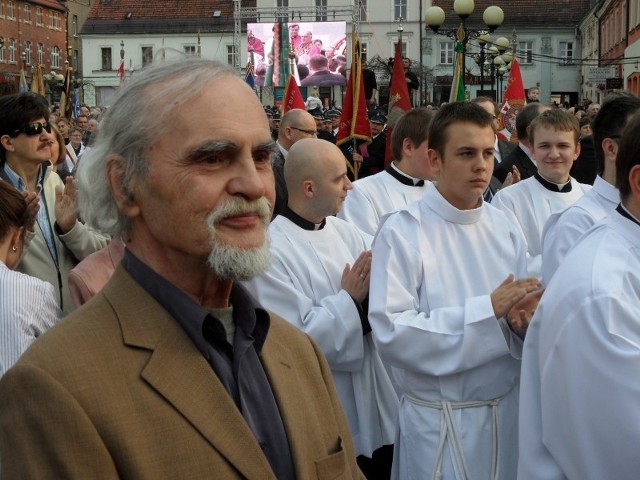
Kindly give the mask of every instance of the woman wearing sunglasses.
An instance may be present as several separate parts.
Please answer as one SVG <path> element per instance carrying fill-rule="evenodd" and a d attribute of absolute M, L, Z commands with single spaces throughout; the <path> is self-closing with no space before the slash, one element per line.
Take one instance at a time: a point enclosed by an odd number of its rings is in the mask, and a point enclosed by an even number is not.
<path fill-rule="evenodd" d="M 64 183 L 53 170 L 49 161 L 51 157 L 51 138 L 52 128 L 49 122 L 49 111 L 46 98 L 32 92 L 0 96 L 0 178 L 10 183 L 20 191 L 36 193 L 39 204 L 33 231 L 27 233 L 27 245 L 24 256 L 18 266 L 18 270 L 51 283 L 55 287 L 58 303 L 65 314 L 74 309 L 68 286 L 68 273 L 83 258 L 107 245 L 108 237 L 88 228 L 78 220 L 78 211 L 74 178 L 68 177 Z"/>
<path fill-rule="evenodd" d="M 16 189 L 6 182 L 0 180 L 0 377 L 12 366 L 26 349 L 39 335 L 52 326 L 61 318 L 61 312 L 57 304 L 52 285 L 30 276 L 12 271 L 19 262 L 23 249 L 25 228 L 29 220 L 27 204 L 23 197 Z"/>

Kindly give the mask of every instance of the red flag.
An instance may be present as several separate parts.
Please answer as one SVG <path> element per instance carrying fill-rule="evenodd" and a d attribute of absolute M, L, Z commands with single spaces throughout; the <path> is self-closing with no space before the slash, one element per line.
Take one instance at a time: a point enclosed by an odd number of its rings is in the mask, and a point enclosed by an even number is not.
<path fill-rule="evenodd" d="M 511 70 L 503 98 L 503 101 L 498 119 L 498 136 L 503 139 L 514 143 L 518 143 L 515 121 L 516 116 L 525 104 L 525 95 L 522 77 L 519 65 L 515 57 L 512 62 Z"/>
<path fill-rule="evenodd" d="M 361 59 L 360 42 L 355 36 L 355 32 L 352 32 L 352 62 L 338 131 L 336 137 L 336 144 L 340 145 L 348 141 L 356 142 L 359 140 L 367 144 L 372 142 L 371 133 L 371 129 L 368 118 Z M 354 179 L 358 179 L 359 164 L 353 165 L 349 162 L 348 165 L 352 171 Z"/>
<path fill-rule="evenodd" d="M 301 94 L 300 90 L 293 75 L 289 75 L 289 79 L 288 79 L 284 94 L 282 106 L 283 110 L 282 113 L 284 114 L 288 111 L 294 109 L 300 109 L 305 110 L 306 106 Z"/>
<path fill-rule="evenodd" d="M 387 121 L 385 161 L 385 166 L 389 165 L 393 159 L 391 149 L 391 138 L 393 127 L 404 113 L 412 109 L 407 83 L 402 62 L 401 39 L 395 46 L 395 53 L 391 83 Z"/>
<path fill-rule="evenodd" d="M 117 70 L 117 75 L 119 76 L 120 82 L 120 87 L 124 87 L 125 73 L 125 68 L 124 59 L 121 59 L 120 65 L 118 69 Z"/>

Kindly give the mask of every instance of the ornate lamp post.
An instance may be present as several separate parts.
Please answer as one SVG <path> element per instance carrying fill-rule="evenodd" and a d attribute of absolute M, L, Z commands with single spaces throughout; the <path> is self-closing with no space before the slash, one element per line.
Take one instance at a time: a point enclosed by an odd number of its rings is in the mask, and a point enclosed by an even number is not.
<path fill-rule="evenodd" d="M 466 20 L 473 12 L 475 7 L 474 0 L 455 0 L 453 6 L 454 11 L 461 21 L 460 25 L 457 29 L 441 30 L 441 26 L 444 24 L 446 15 L 443 9 L 437 6 L 430 7 L 426 10 L 425 17 L 425 23 L 434 33 L 443 35 L 449 37 L 455 42 L 460 41 L 463 47 L 463 73 L 465 70 L 465 61 L 467 46 L 471 40 L 477 39 L 480 46 L 480 51 L 481 63 L 484 64 L 485 58 L 485 45 L 490 42 L 490 33 L 497 29 L 504 21 L 504 13 L 500 7 L 496 6 L 490 6 L 486 8 L 483 14 L 483 20 L 487 30 L 478 30 L 467 28 L 466 24 Z M 483 68 L 480 68 L 481 76 L 481 89 L 483 88 L 484 80 L 484 73 Z"/>

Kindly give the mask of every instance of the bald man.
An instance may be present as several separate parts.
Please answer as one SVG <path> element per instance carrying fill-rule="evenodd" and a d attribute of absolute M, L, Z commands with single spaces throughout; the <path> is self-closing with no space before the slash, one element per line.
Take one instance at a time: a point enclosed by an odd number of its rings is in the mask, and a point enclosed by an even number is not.
<path fill-rule="evenodd" d="M 369 250 L 371 238 L 352 225 L 333 216 L 339 211 L 352 185 L 347 176 L 347 169 L 343 154 L 335 145 L 319 139 L 302 139 L 291 147 L 283 169 L 289 193 L 287 205 L 269 226 L 273 263 L 264 274 L 247 283 L 248 287 L 265 307 L 280 315 L 312 337 L 320 346 L 328 360 L 352 433 L 358 456 L 358 464 L 368 478 L 388 478 L 391 465 L 395 423 L 398 407 L 398 398 L 370 335 L 371 330 L 367 318 L 371 254 Z"/>
<path fill-rule="evenodd" d="M 281 120 L 278 134 L 277 145 L 280 152 L 273 157 L 273 166 L 276 183 L 276 197 L 273 214 L 274 219 L 286 205 L 288 196 L 287 188 L 284 176 L 284 164 L 287 158 L 289 149 L 298 141 L 305 138 L 316 138 L 317 134 L 316 122 L 312 116 L 306 110 L 300 109 L 293 109 L 285 113 Z"/>

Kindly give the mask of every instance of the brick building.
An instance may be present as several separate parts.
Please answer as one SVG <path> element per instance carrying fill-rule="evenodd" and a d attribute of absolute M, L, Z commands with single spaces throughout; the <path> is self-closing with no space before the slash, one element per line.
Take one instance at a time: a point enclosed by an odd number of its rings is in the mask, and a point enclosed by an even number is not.
<path fill-rule="evenodd" d="M 25 74 L 27 79 L 27 84 L 31 83 L 31 69 L 38 64 L 42 65 L 43 71 L 53 77 L 47 86 L 49 89 L 64 72 L 67 55 L 67 38 L 66 9 L 63 2 L 52 0 L 21 1 L 17 0 L 0 0 L 0 94 L 18 91 L 20 70 L 24 59 Z"/>

